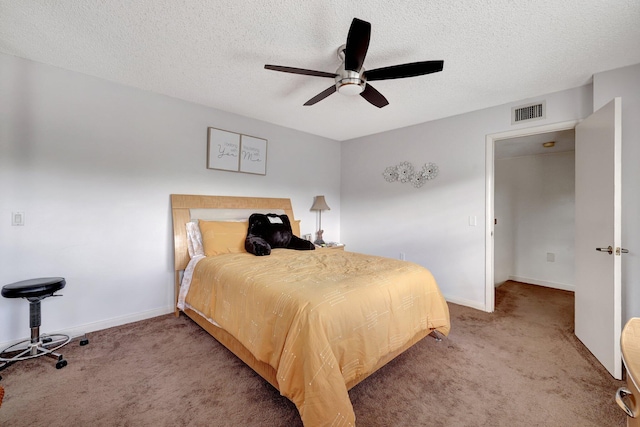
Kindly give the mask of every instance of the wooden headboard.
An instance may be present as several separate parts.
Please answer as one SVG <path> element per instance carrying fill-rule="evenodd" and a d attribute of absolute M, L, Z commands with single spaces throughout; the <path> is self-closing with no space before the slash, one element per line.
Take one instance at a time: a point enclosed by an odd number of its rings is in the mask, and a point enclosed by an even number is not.
<path fill-rule="evenodd" d="M 192 218 L 190 209 L 237 209 L 245 210 L 249 209 L 254 210 L 281 210 L 285 212 L 292 222 L 295 220 L 290 199 L 284 198 L 270 198 L 248 197 L 191 195 L 186 195 L 172 194 L 171 199 L 173 224 L 174 244 L 174 270 L 177 272 L 185 269 L 190 259 L 188 252 L 188 248 L 186 234 L 186 225 Z"/>

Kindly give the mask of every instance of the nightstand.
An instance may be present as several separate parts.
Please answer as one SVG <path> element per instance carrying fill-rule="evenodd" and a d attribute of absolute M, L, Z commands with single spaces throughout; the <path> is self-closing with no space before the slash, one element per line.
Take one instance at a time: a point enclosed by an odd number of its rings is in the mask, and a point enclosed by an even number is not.
<path fill-rule="evenodd" d="M 344 250 L 345 246 L 344 244 L 338 244 L 334 246 L 323 246 L 325 247 L 320 246 L 316 246 L 316 249 L 323 250 L 333 249 L 334 250 Z"/>

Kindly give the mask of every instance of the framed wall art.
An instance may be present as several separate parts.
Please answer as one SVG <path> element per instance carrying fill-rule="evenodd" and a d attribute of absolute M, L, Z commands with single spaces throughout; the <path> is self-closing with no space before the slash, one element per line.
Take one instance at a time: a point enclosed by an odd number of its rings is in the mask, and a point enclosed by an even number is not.
<path fill-rule="evenodd" d="M 239 171 L 240 159 L 240 145 L 241 135 L 236 133 L 209 127 L 208 132 L 207 161 L 207 168 L 231 171 Z"/>
<path fill-rule="evenodd" d="M 266 175 L 266 162 L 267 140 L 245 135 L 241 135 L 240 150 L 240 172 L 243 172 L 255 174 Z"/>
<path fill-rule="evenodd" d="M 208 127 L 208 134 L 207 157 L 207 168 L 221 170 L 262 175 L 266 175 L 267 147 L 267 140 L 260 138 L 237 133 L 211 127 Z"/>

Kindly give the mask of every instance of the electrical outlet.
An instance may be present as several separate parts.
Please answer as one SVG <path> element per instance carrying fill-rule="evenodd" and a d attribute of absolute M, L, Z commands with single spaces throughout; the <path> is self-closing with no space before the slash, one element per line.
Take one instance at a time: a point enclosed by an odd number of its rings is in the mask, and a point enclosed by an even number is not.
<path fill-rule="evenodd" d="M 547 262 L 555 262 L 555 254 L 553 253 L 547 253 Z"/>
<path fill-rule="evenodd" d="M 404 252 L 400 252 L 399 255 L 399 259 L 404 261 L 405 259 L 406 261 L 405 254 Z"/>

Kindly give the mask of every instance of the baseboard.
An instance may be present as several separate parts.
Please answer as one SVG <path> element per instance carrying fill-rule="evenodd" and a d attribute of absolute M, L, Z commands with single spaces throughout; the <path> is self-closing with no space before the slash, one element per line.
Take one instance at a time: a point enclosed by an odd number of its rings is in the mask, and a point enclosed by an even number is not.
<path fill-rule="evenodd" d="M 528 278 L 517 276 L 509 276 L 509 280 L 530 284 L 535 285 L 542 286 L 555 289 L 570 291 L 575 292 L 575 286 L 570 284 L 566 284 L 546 281 Z"/>
<path fill-rule="evenodd" d="M 483 302 L 482 303 L 475 301 L 468 300 L 460 298 L 447 296 L 448 295 L 444 295 L 445 300 L 448 302 L 468 307 L 476 309 L 483 311 L 485 311 L 485 306 Z"/>
<path fill-rule="evenodd" d="M 135 322 L 163 315 L 175 312 L 173 306 L 168 307 L 155 309 L 133 314 L 115 318 L 108 319 L 76 326 L 62 330 L 54 331 L 42 331 L 48 334 L 62 334 L 69 335 L 72 339 L 78 337 L 82 336 L 87 333 Z M 0 343 L 0 350 L 28 338 L 25 334 L 23 338 Z"/>

